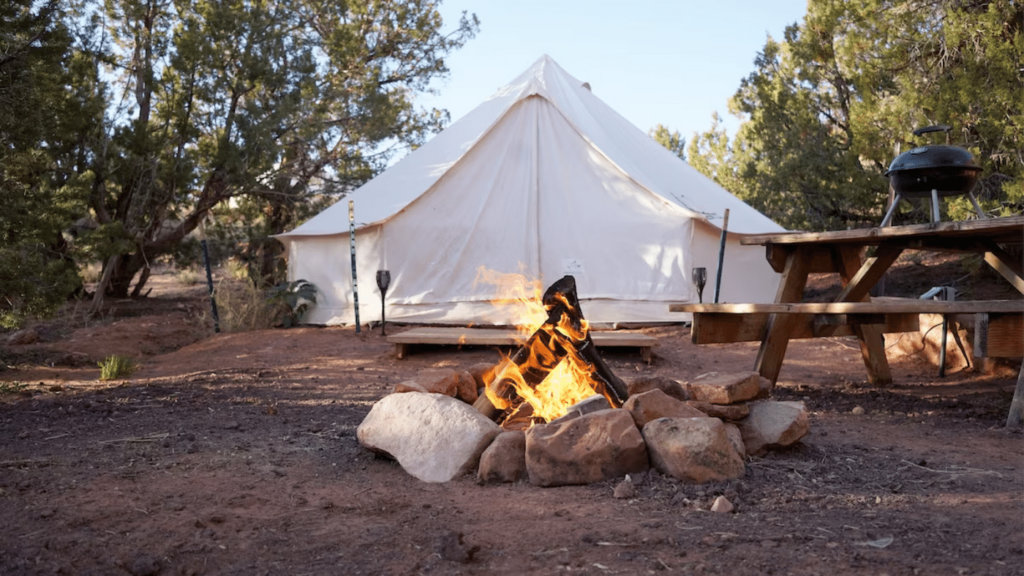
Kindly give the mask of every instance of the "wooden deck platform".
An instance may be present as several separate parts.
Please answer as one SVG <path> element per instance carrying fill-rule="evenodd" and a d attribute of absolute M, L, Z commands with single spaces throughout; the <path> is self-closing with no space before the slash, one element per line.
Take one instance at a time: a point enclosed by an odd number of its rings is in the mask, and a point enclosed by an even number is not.
<path fill-rule="evenodd" d="M 397 334 L 387 335 L 386 340 L 395 345 L 397 358 L 401 359 L 408 355 L 413 345 L 463 345 L 488 346 L 513 346 L 517 344 L 517 331 L 510 329 L 470 328 L 458 327 L 416 327 Z M 607 332 L 591 331 L 590 336 L 597 348 L 637 348 L 645 361 L 650 363 L 652 356 L 651 348 L 658 343 L 658 339 L 642 333 L 624 332 Z"/>

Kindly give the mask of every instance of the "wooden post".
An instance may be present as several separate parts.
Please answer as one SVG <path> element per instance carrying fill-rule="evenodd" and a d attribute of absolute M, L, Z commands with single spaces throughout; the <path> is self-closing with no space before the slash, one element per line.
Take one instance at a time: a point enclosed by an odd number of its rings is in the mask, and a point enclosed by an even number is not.
<path fill-rule="evenodd" d="M 1018 377 L 1014 395 L 1011 404 L 1006 424 L 1006 428 L 1017 428 L 1024 425 L 1024 364 L 1022 364 Z"/>

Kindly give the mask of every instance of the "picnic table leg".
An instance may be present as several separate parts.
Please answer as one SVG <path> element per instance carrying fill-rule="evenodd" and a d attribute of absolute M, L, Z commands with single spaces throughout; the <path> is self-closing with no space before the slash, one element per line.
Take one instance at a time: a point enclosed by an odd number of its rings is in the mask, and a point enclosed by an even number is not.
<path fill-rule="evenodd" d="M 777 381 L 790 336 L 794 327 L 801 321 L 803 314 L 771 314 L 768 321 L 755 363 L 754 370 L 775 384 Z M 799 302 L 802 298 L 806 284 L 811 256 L 810 249 L 801 247 L 790 251 L 787 257 L 776 298 L 776 303 L 789 302 Z"/>
<path fill-rule="evenodd" d="M 1015 287 L 1019 292 L 1024 293 L 1024 268 L 1021 262 L 1013 257 L 994 242 L 988 240 L 985 244 L 988 249 L 984 256 L 985 261 Z"/>
<path fill-rule="evenodd" d="M 1006 424 L 1006 428 L 1018 428 L 1024 425 L 1024 363 L 1022 363 L 1021 370 L 1018 376 L 1014 395 L 1011 404 Z"/>
<path fill-rule="evenodd" d="M 859 340 L 863 359 L 868 375 L 868 381 L 873 384 L 880 385 L 891 384 L 893 380 L 886 356 L 882 328 L 876 325 L 860 324 L 852 327 Z M 839 253 L 840 275 L 844 287 L 850 285 L 851 281 L 863 274 L 858 274 L 862 268 L 858 251 L 854 249 L 840 249 Z M 858 301 L 870 301 L 870 297 L 867 293 L 870 286 L 858 292 Z M 884 256 L 879 256 L 877 260 L 887 260 L 891 258 L 893 262 L 900 252 L 896 251 L 895 255 L 888 253 Z M 878 269 L 873 261 L 871 266 Z"/>

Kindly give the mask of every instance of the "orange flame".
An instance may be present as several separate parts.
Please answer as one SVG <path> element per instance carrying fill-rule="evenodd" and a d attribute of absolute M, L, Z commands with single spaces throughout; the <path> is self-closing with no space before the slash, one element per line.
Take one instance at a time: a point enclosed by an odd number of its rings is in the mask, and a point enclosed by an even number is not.
<path fill-rule="evenodd" d="M 585 341 L 590 329 L 585 319 L 579 329 L 572 325 L 567 316 L 563 315 L 555 326 L 548 326 L 543 330 L 549 337 L 545 339 L 536 339 L 529 350 L 529 355 L 524 364 L 518 365 L 507 356 L 496 369 L 493 383 L 510 382 L 519 398 L 532 405 L 534 417 L 549 421 L 564 415 L 571 406 L 595 394 L 599 384 L 592 379 L 590 364 L 578 357 L 571 347 L 567 356 L 559 362 L 558 353 L 542 343 L 557 340 L 578 343 Z M 549 311 L 542 302 L 543 289 L 540 279 L 532 280 L 521 274 L 505 274 L 479 267 L 476 281 L 496 285 L 496 296 L 491 303 L 504 309 L 516 325 L 521 345 L 525 345 L 528 339 L 543 326 L 548 317 Z M 485 388 L 488 399 L 496 408 L 504 410 L 513 406 L 513 402 L 500 396 L 492 385 Z M 523 373 L 533 369 L 551 370 L 535 388 L 527 384 Z M 569 303 L 562 297 L 561 303 L 569 308 Z"/>

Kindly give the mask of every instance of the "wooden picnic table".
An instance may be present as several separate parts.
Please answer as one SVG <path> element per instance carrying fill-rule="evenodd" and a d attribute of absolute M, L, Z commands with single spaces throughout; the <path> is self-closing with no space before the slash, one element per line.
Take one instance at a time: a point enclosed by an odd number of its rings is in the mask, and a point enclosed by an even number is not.
<path fill-rule="evenodd" d="M 988 329 L 993 321 L 1011 349 L 1022 348 L 1021 325 L 1024 314 L 1024 300 L 978 301 L 939 301 L 904 299 L 870 299 L 869 292 L 905 250 L 920 250 L 983 254 L 984 260 L 1024 295 L 1024 265 L 1002 247 L 1024 245 L 1024 216 L 827 232 L 767 234 L 742 237 L 742 245 L 765 245 L 768 262 L 782 275 L 774 304 L 670 304 L 670 312 L 692 312 L 694 323 L 692 337 L 696 343 L 761 341 L 754 370 L 776 383 L 790 338 L 854 335 L 858 338 L 870 383 L 891 384 L 892 377 L 885 355 L 883 333 L 916 330 L 917 315 L 923 313 L 947 314 L 972 313 Z M 839 273 L 844 288 L 831 303 L 801 303 L 807 281 L 810 273 Z M 871 257 L 862 258 L 866 248 L 875 248 Z"/>

